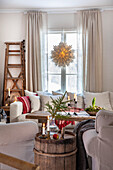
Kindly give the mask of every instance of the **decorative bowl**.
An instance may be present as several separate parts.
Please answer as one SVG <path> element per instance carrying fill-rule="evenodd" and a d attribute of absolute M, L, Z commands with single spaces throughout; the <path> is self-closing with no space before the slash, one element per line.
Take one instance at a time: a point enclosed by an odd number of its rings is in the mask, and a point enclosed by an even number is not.
<path fill-rule="evenodd" d="M 98 112 L 94 111 L 85 111 L 91 116 L 96 116 L 96 113 Z"/>

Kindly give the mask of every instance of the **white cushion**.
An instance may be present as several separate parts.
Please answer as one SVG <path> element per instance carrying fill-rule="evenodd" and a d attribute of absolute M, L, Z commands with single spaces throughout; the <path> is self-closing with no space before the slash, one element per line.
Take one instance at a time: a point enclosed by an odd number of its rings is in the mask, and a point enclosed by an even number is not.
<path fill-rule="evenodd" d="M 26 96 L 27 96 L 33 95 L 38 94 L 27 90 L 24 90 Z"/>
<path fill-rule="evenodd" d="M 40 108 L 40 96 L 31 95 L 29 96 L 31 103 L 31 112 L 38 111 Z"/>
<path fill-rule="evenodd" d="M 77 95 L 77 103 L 76 107 L 79 108 L 84 108 L 84 106 L 83 97 L 79 95 Z M 75 106 L 74 97 L 74 93 L 70 92 L 68 92 L 67 95 L 70 96 L 70 100 L 73 100 L 71 102 L 71 106 L 74 107 Z"/>
<path fill-rule="evenodd" d="M 112 109 L 113 111 L 113 92 L 110 92 L 110 101 Z"/>
<path fill-rule="evenodd" d="M 40 91 L 36 91 L 36 92 L 39 96 L 44 95 L 50 95 L 48 96 L 53 95 L 51 93 L 47 92 Z"/>
<path fill-rule="evenodd" d="M 52 94 L 55 95 L 63 95 L 64 93 L 60 91 L 52 91 Z"/>
<path fill-rule="evenodd" d="M 85 108 L 90 107 L 88 106 L 92 105 L 92 101 L 95 96 L 96 98 L 96 106 L 99 106 L 105 108 L 107 110 L 112 110 L 109 97 L 109 92 L 95 93 L 88 92 L 84 92 L 84 98 Z"/>
<path fill-rule="evenodd" d="M 42 95 L 40 96 L 41 102 L 41 110 L 43 111 L 47 111 L 45 107 L 45 105 L 48 101 L 50 105 L 51 103 L 52 105 L 51 101 L 52 101 L 50 97 L 50 96 L 46 95 Z M 62 97 L 62 95 L 51 95 L 51 96 L 53 99 L 57 99 L 58 97 Z"/>

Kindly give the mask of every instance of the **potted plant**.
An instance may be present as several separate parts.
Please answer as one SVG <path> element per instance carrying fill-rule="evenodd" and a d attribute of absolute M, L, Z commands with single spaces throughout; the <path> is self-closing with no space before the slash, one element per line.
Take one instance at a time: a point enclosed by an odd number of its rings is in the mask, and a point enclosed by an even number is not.
<path fill-rule="evenodd" d="M 62 120 L 67 118 L 71 116 L 67 114 L 69 113 L 66 113 L 66 112 L 68 109 L 67 103 L 71 101 L 72 100 L 65 100 L 65 97 L 67 93 L 67 91 L 66 91 L 63 96 L 56 99 L 54 99 L 51 97 L 50 96 L 51 100 L 51 105 L 48 101 L 45 105 L 46 110 L 50 113 L 53 119 L 57 120 L 58 119 Z M 63 131 L 63 127 L 60 126 L 60 129 L 62 133 Z M 65 112 L 65 115 L 60 114 L 60 112 Z M 59 128 L 58 124 L 57 125 Z M 66 126 L 66 123 L 65 124 Z"/>
<path fill-rule="evenodd" d="M 96 100 L 95 96 L 92 101 L 92 106 L 87 107 L 85 110 L 86 112 L 92 116 L 95 116 L 98 111 L 103 109 L 105 108 L 100 107 L 95 105 L 96 101 Z"/>

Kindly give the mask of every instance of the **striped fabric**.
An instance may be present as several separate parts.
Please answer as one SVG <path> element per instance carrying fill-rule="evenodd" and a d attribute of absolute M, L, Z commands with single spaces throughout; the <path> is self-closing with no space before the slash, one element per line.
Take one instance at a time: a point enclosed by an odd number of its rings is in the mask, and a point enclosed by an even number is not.
<path fill-rule="evenodd" d="M 29 96 L 23 96 L 21 97 L 17 97 L 18 101 L 22 102 L 23 104 L 23 114 L 31 112 L 31 105 Z"/>

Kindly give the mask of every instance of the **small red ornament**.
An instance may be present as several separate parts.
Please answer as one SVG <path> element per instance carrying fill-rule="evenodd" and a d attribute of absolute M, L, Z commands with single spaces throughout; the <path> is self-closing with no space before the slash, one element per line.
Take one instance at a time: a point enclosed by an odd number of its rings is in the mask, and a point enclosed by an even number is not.
<path fill-rule="evenodd" d="M 53 137 L 55 139 L 59 139 L 59 135 L 58 134 L 54 134 Z"/>

